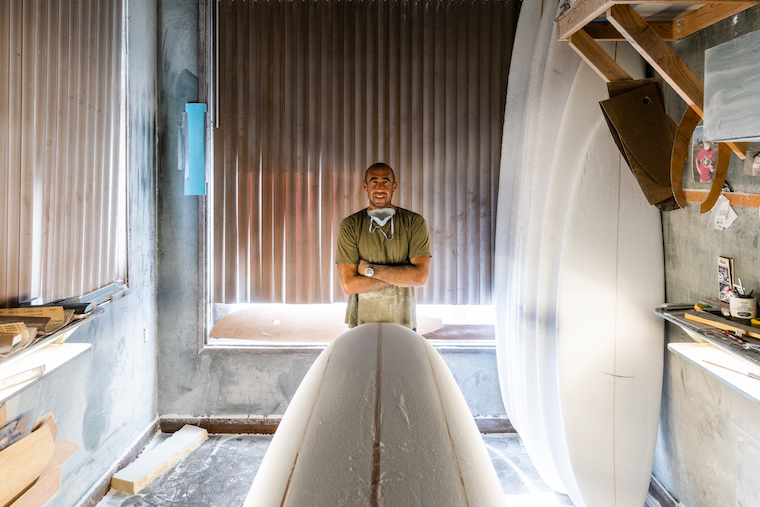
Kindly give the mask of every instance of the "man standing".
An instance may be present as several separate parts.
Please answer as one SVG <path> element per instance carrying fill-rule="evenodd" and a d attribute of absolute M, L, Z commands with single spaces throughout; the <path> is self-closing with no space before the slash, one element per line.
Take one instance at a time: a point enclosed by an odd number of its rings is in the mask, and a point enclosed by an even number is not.
<path fill-rule="evenodd" d="M 375 163 L 367 169 L 362 185 L 367 194 L 370 206 L 342 220 L 339 231 L 336 260 L 343 290 L 349 297 L 345 322 L 352 328 L 361 324 L 373 322 L 390 322 L 416 329 L 416 302 L 415 287 L 423 286 L 427 280 L 431 253 L 429 245 L 426 222 L 422 216 L 391 204 L 392 196 L 398 185 L 393 171 L 386 163 Z"/>

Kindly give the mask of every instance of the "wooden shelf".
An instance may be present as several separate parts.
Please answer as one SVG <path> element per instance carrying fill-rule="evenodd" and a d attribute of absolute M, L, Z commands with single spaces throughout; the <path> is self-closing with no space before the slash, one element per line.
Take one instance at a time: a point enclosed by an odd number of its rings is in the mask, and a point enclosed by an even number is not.
<path fill-rule="evenodd" d="M 704 84 L 665 41 L 682 38 L 758 4 L 760 1 L 718 0 L 707 4 L 686 0 L 674 0 L 667 2 L 655 0 L 579 0 L 557 18 L 557 39 L 567 41 L 570 45 L 593 70 L 607 82 L 630 80 L 631 76 L 597 44 L 601 40 L 626 40 L 679 95 L 700 118 L 704 117 Z M 756 196 L 748 194 L 726 194 L 733 205 L 746 206 L 759 206 Z M 745 160 L 748 147 L 747 142 L 725 142 L 727 146 L 741 159 Z M 686 200 L 694 202 L 699 196 L 699 191 L 686 191 Z"/>
<path fill-rule="evenodd" d="M 722 195 L 726 197 L 732 206 L 756 207 L 760 207 L 760 195 L 756 194 L 752 194 L 735 192 L 723 192 Z M 683 189 L 687 202 L 704 202 L 709 192 L 705 190 Z"/>

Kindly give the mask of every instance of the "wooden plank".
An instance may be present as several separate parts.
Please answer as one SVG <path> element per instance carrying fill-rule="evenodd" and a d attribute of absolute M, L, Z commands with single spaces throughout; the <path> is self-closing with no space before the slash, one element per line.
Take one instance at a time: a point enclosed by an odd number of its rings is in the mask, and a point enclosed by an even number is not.
<path fill-rule="evenodd" d="M 615 5 L 640 4 L 661 4 L 665 6 L 669 4 L 692 5 L 701 3 L 695 0 L 671 0 L 667 2 L 660 0 L 579 0 L 566 11 L 558 17 L 557 22 L 558 40 L 569 40 L 570 36 L 590 23 L 605 11 Z M 720 15 L 724 12 L 733 11 L 738 12 L 747 8 L 749 6 L 736 10 L 739 5 L 753 2 L 740 2 L 736 0 L 719 0 L 707 5 L 714 5 L 715 15 Z M 665 34 L 675 35 L 672 31 L 673 23 L 658 23 L 657 30 Z M 702 22 L 702 14 L 686 21 L 690 25 L 697 25 Z M 711 10 L 705 11 L 705 16 L 710 15 Z M 732 14 L 726 14 L 722 19 Z M 684 20 L 680 24 L 684 27 Z M 686 14 L 681 19 L 687 18 Z M 668 40 L 669 36 L 663 37 Z"/>
<path fill-rule="evenodd" d="M 760 207 L 760 195 L 734 192 L 723 192 L 722 195 L 726 197 L 732 206 L 756 207 Z M 707 197 L 708 191 L 704 190 L 686 189 L 685 188 L 684 193 L 687 202 L 695 202 L 702 203 Z"/>
<path fill-rule="evenodd" d="M 657 72 L 668 82 L 684 101 L 703 117 L 704 86 L 700 79 L 662 39 L 649 26 L 635 11 L 632 7 L 625 5 L 613 5 L 608 12 L 608 18 L 610 22 Z"/>
<path fill-rule="evenodd" d="M 0 452 L 0 475 L 3 479 L 0 483 L 0 506 L 7 506 L 31 486 L 46 468 L 54 453 L 55 445 L 49 428 L 43 427 Z"/>
<path fill-rule="evenodd" d="M 600 41 L 624 41 L 625 39 L 615 27 L 607 21 L 595 21 L 587 24 L 583 29 L 595 40 Z M 649 26 L 665 41 L 670 41 L 675 40 L 672 30 L 673 22 L 648 22 Z"/>
<path fill-rule="evenodd" d="M 607 18 L 626 39 L 681 97 L 692 108 L 702 117 L 704 117 L 704 85 L 700 79 L 644 20 L 629 5 L 614 5 L 608 12 Z M 727 142 L 728 145 L 743 161 L 747 150 L 747 143 Z"/>
<path fill-rule="evenodd" d="M 603 49 L 595 40 L 591 38 L 585 30 L 581 29 L 570 37 L 569 44 L 594 71 L 603 78 L 607 82 L 626 80 L 632 80 L 631 76 L 610 56 Z"/>
<path fill-rule="evenodd" d="M 193 426 L 187 425 L 181 429 L 155 448 L 142 455 L 132 463 L 114 475 L 111 481 L 111 488 L 134 495 L 192 451 L 208 438 L 207 430 Z"/>
<path fill-rule="evenodd" d="M 760 339 L 760 329 L 746 325 L 704 312 L 699 314 L 695 312 L 687 312 L 683 315 L 687 320 L 691 320 L 703 324 L 719 329 L 733 332 L 740 331 L 745 335 L 755 338 Z"/>
<path fill-rule="evenodd" d="M 0 428 L 2 428 L 6 426 L 7 422 L 7 404 L 3 403 L 0 407 Z"/>
<path fill-rule="evenodd" d="M 612 0 L 579 0 L 557 19 L 557 24 L 558 40 L 569 40 L 570 36 L 577 32 L 609 8 Z"/>
<path fill-rule="evenodd" d="M 11 507 L 40 507 L 56 493 L 60 488 L 60 465 L 77 450 L 78 446 L 74 443 L 62 440 L 55 441 L 55 451 L 48 465 L 33 486 L 14 502 Z M 50 416 L 46 421 L 53 420 Z"/>
<path fill-rule="evenodd" d="M 50 429 L 52 437 L 55 440 L 57 436 L 57 426 L 53 418 L 52 411 L 42 416 L 37 419 L 33 427 L 33 431 L 35 431 L 41 427 L 46 426 Z"/>
<path fill-rule="evenodd" d="M 698 9 L 687 12 L 673 21 L 671 30 L 672 40 L 678 40 L 694 33 L 715 23 L 745 10 L 760 3 L 756 1 L 736 1 L 732 2 L 710 3 Z"/>
<path fill-rule="evenodd" d="M 39 479 L 35 484 L 13 503 L 10 507 L 40 507 L 52 497 L 56 492 L 60 490 L 61 478 L 60 467 L 55 467 L 52 471 Z"/>

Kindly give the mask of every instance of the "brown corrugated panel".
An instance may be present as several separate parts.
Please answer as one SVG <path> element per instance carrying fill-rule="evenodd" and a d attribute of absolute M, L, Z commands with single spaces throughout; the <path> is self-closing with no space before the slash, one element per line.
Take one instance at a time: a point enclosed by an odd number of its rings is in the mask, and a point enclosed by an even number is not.
<path fill-rule="evenodd" d="M 361 183 L 366 167 L 379 160 L 394 167 L 400 187 L 393 203 L 422 214 L 427 219 L 433 252 L 430 276 L 426 286 L 418 291 L 419 302 L 446 304 L 490 304 L 496 197 L 506 83 L 519 2 L 507 0 L 383 0 L 313 1 L 220 0 L 218 11 L 218 104 L 220 123 L 214 135 L 213 224 L 213 302 L 322 303 L 345 300 L 334 263 L 337 229 L 342 218 L 367 206 Z"/>
<path fill-rule="evenodd" d="M 5 203 L 0 223 L 0 305 L 14 305 L 19 300 L 42 296 L 45 300 L 81 295 L 115 280 L 126 278 L 126 248 L 124 219 L 125 189 L 119 185 L 119 171 L 126 170 L 119 158 L 122 144 L 121 119 L 121 29 L 121 2 L 34 0 L 0 0 L 0 151 L 2 159 L 0 170 L 0 195 Z"/>

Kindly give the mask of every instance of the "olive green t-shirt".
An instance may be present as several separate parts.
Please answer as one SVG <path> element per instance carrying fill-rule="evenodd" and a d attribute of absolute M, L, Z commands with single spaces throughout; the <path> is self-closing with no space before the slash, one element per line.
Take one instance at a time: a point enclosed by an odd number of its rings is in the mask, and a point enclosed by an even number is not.
<path fill-rule="evenodd" d="M 357 265 L 362 258 L 372 263 L 386 265 L 400 265 L 417 256 L 431 255 L 426 222 L 421 215 L 396 206 L 396 214 L 382 227 L 375 231 L 376 224 L 372 225 L 373 233 L 369 230 L 371 221 L 366 208 L 345 218 L 341 223 L 338 237 L 336 263 Z M 417 327 L 416 318 L 416 296 L 414 287 L 389 286 L 370 293 L 349 295 L 346 317 L 346 323 L 352 328 L 361 324 L 373 322 L 388 322 L 400 324 L 413 329 Z"/>

